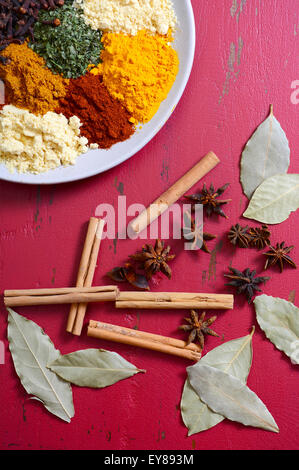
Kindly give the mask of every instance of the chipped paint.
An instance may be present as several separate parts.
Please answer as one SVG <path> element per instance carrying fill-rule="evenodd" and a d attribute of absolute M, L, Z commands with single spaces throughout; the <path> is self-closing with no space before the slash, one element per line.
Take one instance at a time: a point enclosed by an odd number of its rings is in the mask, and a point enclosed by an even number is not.
<path fill-rule="evenodd" d="M 162 170 L 160 174 L 162 182 L 168 182 L 169 180 L 169 168 L 168 164 L 164 161 L 163 160 L 162 166 Z"/>
<path fill-rule="evenodd" d="M 240 4 L 238 1 L 239 0 L 233 0 L 232 7 L 231 5 L 230 11 L 231 17 L 236 19 L 237 23 L 239 22 L 239 18 L 243 11 L 247 0 L 240 0 Z"/>
<path fill-rule="evenodd" d="M 34 222 L 37 223 L 40 211 L 41 195 L 40 188 L 39 184 L 37 187 L 36 200 L 36 209 L 34 215 Z"/>
<path fill-rule="evenodd" d="M 235 15 L 238 9 L 238 0 L 233 0 L 233 1 L 232 5 L 230 9 L 230 13 L 232 17 L 232 19 Z"/>
<path fill-rule="evenodd" d="M 115 177 L 113 185 L 117 190 L 119 193 L 119 194 L 123 195 L 124 193 L 124 183 L 122 182 L 118 182 L 118 181 L 117 177 Z"/>
<path fill-rule="evenodd" d="M 133 325 L 133 329 L 137 330 L 139 329 L 140 317 L 139 311 L 136 315 L 136 323 L 134 327 Z"/>
<path fill-rule="evenodd" d="M 22 417 L 24 422 L 28 421 L 27 420 L 26 413 L 25 405 L 25 401 L 22 405 Z"/>
<path fill-rule="evenodd" d="M 52 186 L 50 191 L 49 204 L 50 205 L 52 205 L 54 200 L 54 197 L 56 186 Z"/>
<path fill-rule="evenodd" d="M 117 247 L 118 237 L 118 233 L 117 233 L 115 238 L 113 240 L 114 254 L 118 253 L 117 252 Z"/>
<path fill-rule="evenodd" d="M 222 92 L 218 102 L 220 104 L 225 96 L 228 95 L 231 87 L 231 83 L 236 81 L 240 73 L 241 57 L 244 45 L 241 35 L 238 39 L 237 45 L 231 41 L 230 47 L 230 51 L 228 61 L 228 70 L 226 74 L 226 77 Z"/>
<path fill-rule="evenodd" d="M 160 419 L 158 422 L 159 427 L 158 432 L 157 442 L 160 442 L 161 440 L 165 440 L 166 434 L 164 430 L 163 432 L 160 428 Z M 160 405 L 161 407 L 161 404 Z"/>
<path fill-rule="evenodd" d="M 53 268 L 52 269 L 52 273 L 51 284 L 55 284 L 56 269 L 55 267 Z"/>
<path fill-rule="evenodd" d="M 37 186 L 36 199 L 36 208 L 34 214 L 34 227 L 36 232 L 38 232 L 41 227 L 41 226 L 43 219 L 40 215 L 41 197 L 41 189 L 40 185 Z"/>
<path fill-rule="evenodd" d="M 223 241 L 220 241 L 212 251 L 211 254 L 209 266 L 209 275 L 208 280 L 216 280 L 217 274 L 217 256 L 220 252 L 223 246 Z"/>

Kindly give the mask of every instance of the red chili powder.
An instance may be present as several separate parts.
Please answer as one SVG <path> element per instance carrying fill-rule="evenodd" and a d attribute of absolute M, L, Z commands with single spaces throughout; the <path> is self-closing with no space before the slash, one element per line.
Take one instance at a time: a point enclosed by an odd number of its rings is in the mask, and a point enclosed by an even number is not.
<path fill-rule="evenodd" d="M 100 148 L 107 149 L 111 147 L 115 143 L 127 140 L 134 132 L 134 126 L 130 121 L 131 115 L 119 101 L 111 97 L 100 76 L 88 73 L 84 76 L 76 79 L 71 79 L 69 85 L 66 96 L 60 100 L 60 107 L 55 111 L 63 114 L 68 118 L 75 115 L 82 121 L 81 134 L 87 138 L 89 143 L 97 143 Z"/>

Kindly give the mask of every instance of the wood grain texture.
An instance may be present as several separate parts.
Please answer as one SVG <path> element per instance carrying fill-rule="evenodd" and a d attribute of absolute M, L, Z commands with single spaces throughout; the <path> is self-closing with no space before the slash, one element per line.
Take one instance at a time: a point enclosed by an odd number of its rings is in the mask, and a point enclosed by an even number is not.
<path fill-rule="evenodd" d="M 291 103 L 291 83 L 299 79 L 298 49 L 299 31 L 298 0 L 193 0 L 197 31 L 197 46 L 193 70 L 184 95 L 168 122 L 153 140 L 134 157 L 108 172 L 80 182 L 47 187 L 18 185 L 0 182 L 0 289 L 56 287 L 75 285 L 77 270 L 85 237 L 86 223 L 103 201 L 117 206 L 119 195 L 127 196 L 127 206 L 137 202 L 147 206 L 211 149 L 219 156 L 221 163 L 204 181 L 209 185 L 212 181 L 216 188 L 231 182 L 226 196 L 234 200 L 225 207 L 229 219 L 211 219 L 205 222 L 205 231 L 219 235 L 216 240 L 210 242 L 211 254 L 183 252 L 180 239 L 171 243 L 177 258 L 172 261 L 173 277 L 171 281 L 160 276 L 156 280 L 152 290 L 231 293 L 225 284 L 223 275 L 229 265 L 241 269 L 251 267 L 262 273 L 264 258 L 254 250 L 236 250 L 229 245 L 225 234 L 233 223 L 249 223 L 240 217 L 247 205 L 239 180 L 239 166 L 242 150 L 255 129 L 268 115 L 270 103 L 274 103 L 276 116 L 288 136 L 291 150 L 290 173 L 299 172 L 299 161 L 296 154 L 299 142 L 299 106 Z M 1 401 L 0 414 L 0 448 L 5 449 L 115 449 L 201 450 L 206 449 L 299 449 L 298 369 L 266 339 L 256 322 L 253 307 L 238 297 L 233 311 L 220 312 L 213 328 L 227 341 L 246 335 L 256 326 L 253 342 L 253 363 L 247 384 L 267 406 L 280 428 L 280 435 L 249 428 L 225 421 L 207 432 L 187 438 L 187 431 L 180 416 L 179 405 L 189 363 L 185 360 L 127 346 L 98 341 L 86 336 L 86 322 L 80 339 L 71 337 L 64 330 L 69 306 L 28 307 L 17 310 L 42 326 L 63 354 L 84 348 L 102 347 L 120 353 L 126 360 L 147 371 L 101 391 L 74 388 L 75 416 L 71 424 L 66 425 L 47 413 L 35 400 L 29 400 L 15 374 L 6 339 L 6 312 L 1 305 L 0 339 L 5 347 L 5 364 L 0 364 Z M 102 306 L 90 305 L 85 320 L 93 319 L 185 340 L 178 328 L 187 312 L 116 311 L 111 304 Z M 123 262 L 142 245 L 144 241 L 125 241 L 116 233 L 112 240 L 103 240 L 101 247 L 101 263 L 95 274 L 94 285 L 107 284 L 106 272 Z M 266 294 L 297 300 L 298 270 L 286 270 L 283 275 L 274 270 L 270 273 L 271 279 L 263 289 Z M 293 253 L 295 261 L 299 262 L 298 211 L 284 223 L 271 229 L 273 241 L 296 246 Z M 221 344 L 222 338 L 207 337 L 205 352 Z M 121 235 L 122 226 L 116 230 Z"/>

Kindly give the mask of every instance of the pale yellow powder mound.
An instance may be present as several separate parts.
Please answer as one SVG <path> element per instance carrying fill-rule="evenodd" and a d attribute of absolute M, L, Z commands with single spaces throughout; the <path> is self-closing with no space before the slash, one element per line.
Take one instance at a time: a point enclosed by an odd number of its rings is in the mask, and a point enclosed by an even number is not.
<path fill-rule="evenodd" d="M 78 155 L 84 153 L 88 150 L 86 137 L 80 137 L 80 121 L 75 115 L 68 120 L 63 114 L 57 114 L 53 112 L 49 112 L 42 116 L 38 116 L 31 113 L 27 110 L 19 109 L 12 105 L 5 106 L 0 113 L 0 163 L 4 162 L 12 173 L 15 169 L 21 173 L 28 172 L 38 174 L 56 168 L 61 165 L 65 166 L 74 164 Z"/>
<path fill-rule="evenodd" d="M 83 9 L 86 23 L 94 29 L 98 29 L 110 32 L 122 32 L 127 34 L 136 35 L 139 30 L 146 30 L 154 34 L 156 33 L 164 35 L 170 30 L 175 28 L 177 21 L 176 15 L 171 0 L 75 0 L 75 4 Z"/>

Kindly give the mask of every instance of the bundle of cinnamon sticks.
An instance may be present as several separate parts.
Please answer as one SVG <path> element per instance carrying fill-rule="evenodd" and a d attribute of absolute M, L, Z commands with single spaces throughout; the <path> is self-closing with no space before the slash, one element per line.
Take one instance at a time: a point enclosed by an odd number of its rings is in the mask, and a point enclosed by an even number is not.
<path fill-rule="evenodd" d="M 120 292 L 116 286 L 99 286 L 97 287 L 54 288 L 44 289 L 14 290 L 6 290 L 4 293 L 4 302 L 7 307 L 38 305 L 64 304 L 69 303 L 73 305 L 82 303 L 87 304 L 93 302 L 104 302 L 106 301 L 115 302 L 115 308 L 146 309 L 156 310 L 165 309 L 218 309 L 233 309 L 234 301 L 233 295 L 229 294 L 194 293 L 180 292 L 156 292 L 124 291 Z"/>
<path fill-rule="evenodd" d="M 103 220 L 91 217 L 89 222 L 88 229 L 83 249 L 76 282 L 76 286 L 80 288 L 84 287 L 87 288 L 91 287 L 95 271 L 104 225 L 105 225 Z M 83 300 L 78 303 L 72 303 L 68 318 L 66 330 L 75 335 L 80 335 L 82 330 L 85 315 L 87 306 L 87 302 Z"/>

